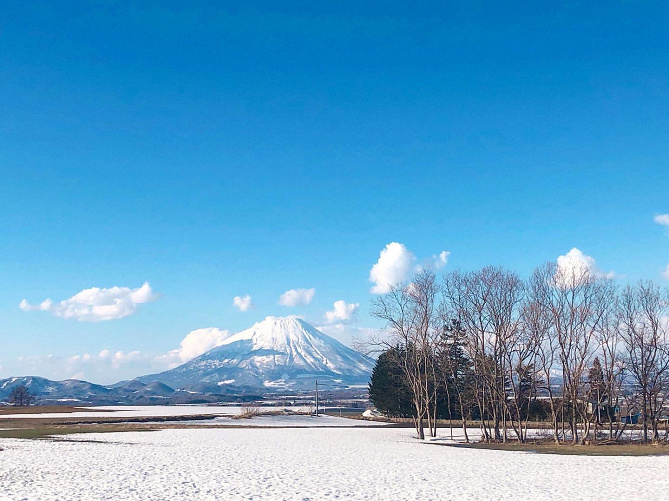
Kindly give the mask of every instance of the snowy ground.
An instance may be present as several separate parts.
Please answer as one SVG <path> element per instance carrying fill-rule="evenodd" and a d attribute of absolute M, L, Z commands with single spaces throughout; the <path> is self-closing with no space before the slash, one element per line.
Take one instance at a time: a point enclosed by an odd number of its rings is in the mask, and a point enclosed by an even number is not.
<path fill-rule="evenodd" d="M 221 416 L 213 419 L 189 420 L 187 425 L 248 426 L 302 427 L 345 426 L 378 426 L 386 423 L 380 422 L 348 419 L 322 415 L 317 418 L 306 415 L 302 416 L 297 415 L 258 416 L 251 419 L 232 419 L 244 410 L 239 406 L 110 406 L 93 407 L 66 413 L 5 414 L 0 416 L 0 426 L 3 419 L 15 418 L 24 419 L 55 419 L 75 417 L 80 418 L 112 418 L 168 417 L 211 415 Z M 258 411 L 266 413 L 280 413 L 284 410 L 294 412 L 308 412 L 307 407 L 290 406 L 288 407 L 259 407 Z"/>
<path fill-rule="evenodd" d="M 239 414 L 243 407 L 238 406 L 215 406 L 193 405 L 176 405 L 174 406 L 103 406 L 82 408 L 73 412 L 61 413 L 10 414 L 0 415 L 0 419 L 18 418 L 25 419 L 38 418 L 42 419 L 49 418 L 67 418 L 71 417 L 82 418 L 95 418 L 116 417 L 125 418 L 148 417 L 190 416 L 203 415 L 226 415 L 230 416 Z M 307 410 L 302 407 L 261 407 L 261 411 L 278 411 L 284 408 L 289 410 L 298 411 Z"/>
<path fill-rule="evenodd" d="M 158 417 L 173 416 L 186 416 L 211 414 L 230 415 L 234 415 L 240 413 L 241 407 L 237 406 L 226 406 L 181 405 L 177 406 L 105 406 L 81 408 L 73 412 L 61 413 L 10 414 L 0 415 L 0 419 L 19 418 L 25 419 L 36 418 L 57 418 L 74 417 L 78 418 L 91 417 L 103 418 L 106 417 L 122 417 L 126 418 L 137 417 L 145 417 L 154 416 Z"/>
<path fill-rule="evenodd" d="M 274 416 L 257 416 L 250 419 L 236 419 L 228 417 L 221 417 L 208 420 L 202 420 L 188 421 L 188 426 L 197 425 L 232 426 L 238 427 L 240 426 L 257 427 L 298 427 L 302 428 L 307 427 L 354 427 L 383 426 L 388 424 L 384 422 L 361 420 L 357 420 L 326 415 L 320 415 L 317 419 L 315 416 L 303 415 L 276 415 Z"/>
<path fill-rule="evenodd" d="M 412 437 L 412 430 L 391 428 L 342 428 L 206 429 L 198 428 L 125 433 L 72 435 L 62 442 L 0 439 L 0 499 L 32 499 L 39 500 L 72 499 L 242 499 L 246 500 L 399 499 L 427 500 L 432 499 L 669 499 L 669 457 L 602 457 L 549 455 L 447 447 L 420 442 Z"/>

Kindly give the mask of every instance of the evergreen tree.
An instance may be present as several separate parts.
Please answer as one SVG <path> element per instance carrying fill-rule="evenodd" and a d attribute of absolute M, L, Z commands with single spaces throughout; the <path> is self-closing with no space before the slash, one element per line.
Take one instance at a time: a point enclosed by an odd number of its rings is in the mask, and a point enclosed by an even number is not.
<path fill-rule="evenodd" d="M 380 355 L 373 370 L 369 386 L 369 399 L 379 411 L 388 416 L 399 417 L 406 417 L 413 416 L 414 412 L 412 401 L 411 392 L 398 361 L 402 354 L 402 348 L 396 347 L 384 351 Z"/>
<path fill-rule="evenodd" d="M 598 357 L 595 357 L 591 366 L 588 372 L 588 381 L 591 399 L 593 403 L 594 411 L 597 415 L 597 424 L 601 424 L 602 410 L 601 408 L 602 404 L 607 398 L 606 391 L 606 386 L 602 367 Z"/>
<path fill-rule="evenodd" d="M 445 349 L 442 354 L 441 366 L 446 378 L 447 391 L 450 397 L 452 417 L 459 419 L 471 417 L 473 411 L 474 403 L 473 393 L 474 389 L 474 381 L 473 364 L 466 354 L 464 346 L 465 340 L 465 333 L 459 321 L 453 318 L 444 326 L 443 345 Z"/>

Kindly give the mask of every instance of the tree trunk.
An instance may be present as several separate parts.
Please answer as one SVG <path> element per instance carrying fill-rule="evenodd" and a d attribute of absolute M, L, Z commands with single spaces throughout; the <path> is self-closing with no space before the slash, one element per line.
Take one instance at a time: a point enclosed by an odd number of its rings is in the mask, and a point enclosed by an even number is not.
<path fill-rule="evenodd" d="M 648 443 L 648 410 L 647 395 L 644 390 L 643 401 L 643 439 L 644 443 Z"/>
<path fill-rule="evenodd" d="M 424 428 L 423 418 L 420 414 L 417 419 L 417 431 L 418 437 L 421 441 L 425 439 Z"/>

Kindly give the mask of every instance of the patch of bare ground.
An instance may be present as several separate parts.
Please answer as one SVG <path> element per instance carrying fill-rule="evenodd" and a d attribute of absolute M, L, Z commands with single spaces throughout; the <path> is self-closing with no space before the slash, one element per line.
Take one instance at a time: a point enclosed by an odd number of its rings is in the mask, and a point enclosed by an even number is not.
<path fill-rule="evenodd" d="M 84 411 L 89 412 L 109 412 L 109 410 L 97 409 L 88 407 L 76 406 L 63 406 L 59 405 L 55 406 L 50 406 L 33 405 L 29 406 L 0 406 L 0 415 L 15 414 L 31 414 L 54 413 L 68 413 Z"/>
<path fill-rule="evenodd" d="M 521 452 L 548 454 L 573 455 L 602 456 L 646 456 L 669 455 L 669 444 L 617 443 L 603 443 L 584 445 L 556 444 L 551 441 L 536 441 L 524 443 L 515 442 L 499 443 L 483 443 L 479 442 L 451 444 L 447 443 L 430 443 L 435 445 L 464 448 Z"/>
<path fill-rule="evenodd" d="M 44 424 L 32 423 L 28 426 L 0 429 L 0 438 L 33 439 L 44 439 L 51 440 L 58 436 L 60 441 L 62 436 L 73 434 L 151 431 L 166 429 L 209 429 L 213 428 L 230 429 L 277 429 L 281 426 L 264 426 L 260 425 L 252 426 L 243 424 L 209 425 L 189 425 L 187 421 L 179 422 L 160 422 L 140 423 L 136 422 L 110 423 L 101 423 Z M 290 428 L 311 428 L 306 426 L 290 426 Z"/>
<path fill-rule="evenodd" d="M 63 425 L 41 426 L 7 429 L 0 430 L 0 438 L 6 438 L 29 439 L 50 439 L 54 437 L 71 434 L 92 433 L 104 433 L 134 431 L 151 431 L 158 428 L 151 426 L 134 425 L 130 424 L 126 425 L 118 424 L 120 425 Z"/>
<path fill-rule="evenodd" d="M 74 418 L 70 417 L 58 418 L 8 418 L 0 421 L 0 438 L 40 439 L 49 437 L 53 435 L 63 435 L 79 433 L 96 433 L 138 431 L 149 431 L 158 429 L 187 427 L 188 421 L 213 419 L 219 416 L 217 413 L 212 415 L 178 416 L 158 416 L 127 418 Z"/>

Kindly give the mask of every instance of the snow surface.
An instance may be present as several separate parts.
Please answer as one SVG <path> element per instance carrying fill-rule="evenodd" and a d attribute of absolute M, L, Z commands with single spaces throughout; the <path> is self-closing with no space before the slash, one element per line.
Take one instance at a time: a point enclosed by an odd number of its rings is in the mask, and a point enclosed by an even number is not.
<path fill-rule="evenodd" d="M 174 429 L 151 432 L 72 435 L 62 442 L 0 439 L 0 498 L 39 500 L 72 499 L 214 500 L 218 499 L 273 500 L 370 499 L 394 500 L 469 499 L 570 499 L 669 499 L 669 457 L 606 457 L 550 455 L 448 447 L 417 441 L 412 435 L 412 430 L 391 428 L 221 429 Z"/>
<path fill-rule="evenodd" d="M 301 428 L 308 427 L 356 427 L 383 426 L 388 423 L 382 422 L 361 420 L 325 415 L 319 415 L 318 417 L 306 415 L 267 415 L 265 416 L 257 416 L 247 419 L 236 419 L 229 417 L 221 417 L 208 420 L 202 420 L 188 421 L 187 425 L 205 425 L 226 426 L 273 427 L 297 427 Z"/>
<path fill-rule="evenodd" d="M 265 416 L 256 416 L 250 419 L 232 419 L 246 409 L 240 406 L 100 406 L 90 408 L 99 410 L 95 412 L 87 410 L 58 413 L 12 414 L 0 415 L 0 420 L 9 418 L 30 419 L 47 418 L 51 419 L 68 418 L 106 418 L 173 417 L 207 415 L 217 415 L 222 417 L 199 420 L 189 420 L 184 424 L 191 425 L 200 424 L 238 426 L 295 426 L 299 427 L 310 426 L 364 426 L 384 424 L 379 422 L 341 418 L 335 416 L 321 415 L 317 418 L 306 415 L 280 414 L 283 410 L 299 413 L 309 413 L 309 408 L 302 406 L 265 407 L 258 407 L 260 412 L 275 413 L 279 415 Z M 332 412 L 337 412 L 337 408 L 329 408 Z"/>
<path fill-rule="evenodd" d="M 239 414 L 241 410 L 241 406 L 220 406 L 184 405 L 182 406 L 108 406 L 86 407 L 80 411 L 57 413 L 11 414 L 0 415 L 0 419 L 19 418 L 68 418 L 73 417 L 77 418 L 90 417 L 104 418 L 109 417 L 119 417 L 124 418 L 147 417 L 189 416 L 200 415 L 234 415 Z M 272 410 L 271 406 L 268 410 Z"/>

